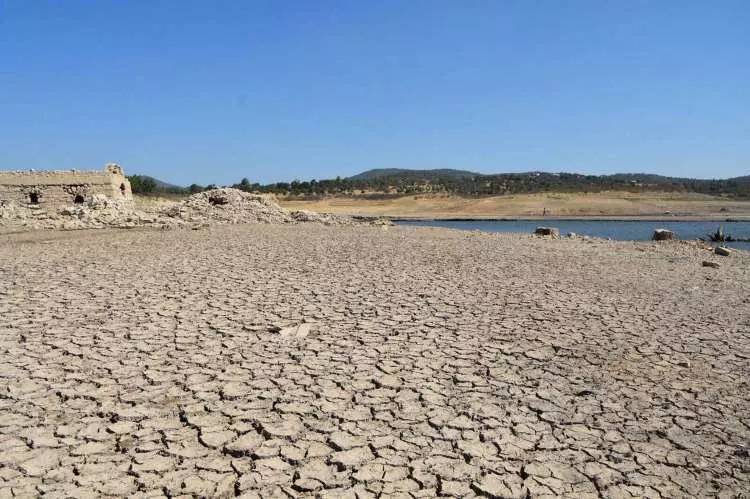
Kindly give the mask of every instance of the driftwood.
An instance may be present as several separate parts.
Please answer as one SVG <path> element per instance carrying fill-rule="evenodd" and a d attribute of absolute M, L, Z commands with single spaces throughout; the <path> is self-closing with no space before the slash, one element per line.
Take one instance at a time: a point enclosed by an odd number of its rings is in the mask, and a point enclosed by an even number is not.
<path fill-rule="evenodd" d="M 707 238 L 699 238 L 703 241 L 718 242 L 750 242 L 750 238 L 736 238 L 729 234 L 724 232 L 723 227 L 724 226 L 720 226 L 716 232 L 707 235 Z"/>

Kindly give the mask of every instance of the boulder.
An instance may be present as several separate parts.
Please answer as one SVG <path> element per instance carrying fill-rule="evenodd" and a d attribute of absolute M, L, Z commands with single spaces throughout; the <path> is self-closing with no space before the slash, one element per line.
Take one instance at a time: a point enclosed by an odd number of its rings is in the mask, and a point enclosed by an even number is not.
<path fill-rule="evenodd" d="M 656 241 L 673 240 L 677 240 L 677 235 L 673 231 L 665 229 L 656 229 L 653 234 L 652 240 Z"/>
<path fill-rule="evenodd" d="M 730 256 L 731 252 L 728 248 L 720 246 L 717 246 L 714 251 L 715 254 L 723 256 Z"/>
<path fill-rule="evenodd" d="M 559 238 L 560 233 L 558 228 L 550 227 L 536 227 L 534 234 L 542 236 L 550 236 L 553 238 Z"/>

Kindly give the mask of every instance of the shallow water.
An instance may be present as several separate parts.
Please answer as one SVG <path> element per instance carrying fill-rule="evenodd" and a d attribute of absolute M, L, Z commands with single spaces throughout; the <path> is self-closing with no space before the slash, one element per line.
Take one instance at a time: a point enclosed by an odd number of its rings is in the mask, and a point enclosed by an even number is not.
<path fill-rule="evenodd" d="M 705 237 L 722 226 L 725 233 L 737 238 L 750 238 L 750 221 L 734 222 L 704 221 L 620 221 L 545 219 L 546 220 L 472 221 L 431 221 L 427 220 L 413 221 L 397 221 L 399 225 L 439 227 L 466 230 L 478 230 L 488 232 L 509 232 L 532 233 L 537 226 L 550 226 L 559 228 L 562 235 L 572 232 L 581 235 L 618 240 L 630 240 L 635 241 L 650 240 L 655 229 L 664 228 L 676 232 L 679 238 L 687 240 Z M 750 250 L 750 242 L 726 243 L 726 246 Z"/>

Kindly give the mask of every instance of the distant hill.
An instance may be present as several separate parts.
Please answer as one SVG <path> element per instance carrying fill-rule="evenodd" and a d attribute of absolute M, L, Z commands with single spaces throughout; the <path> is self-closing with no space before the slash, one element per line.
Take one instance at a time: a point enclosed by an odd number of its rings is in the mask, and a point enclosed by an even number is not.
<path fill-rule="evenodd" d="M 515 173 L 482 174 L 465 170 L 449 169 L 416 170 L 390 168 L 369 170 L 348 178 L 340 179 L 282 182 L 262 186 L 252 185 L 253 190 L 283 194 L 310 196 L 331 195 L 388 195 L 432 193 L 444 193 L 465 196 L 490 196 L 545 192 L 599 192 L 609 190 L 640 192 L 646 191 L 689 192 L 736 197 L 750 198 L 750 175 L 731 179 L 702 179 L 680 178 L 644 173 L 624 173 L 608 175 L 587 175 L 576 173 L 523 172 Z"/>
<path fill-rule="evenodd" d="M 168 190 L 181 189 L 184 187 L 163 181 L 154 177 L 148 176 L 141 176 L 150 179 L 154 181 L 158 189 Z"/>
<path fill-rule="evenodd" d="M 698 179 L 683 177 L 671 177 L 653 174 L 641 173 L 628 173 L 626 174 L 620 173 L 603 176 L 611 179 L 618 180 L 633 181 L 650 184 L 663 184 L 674 183 L 697 182 L 739 182 L 741 183 L 750 182 L 750 176 L 737 177 L 724 179 Z"/>
<path fill-rule="evenodd" d="M 127 177 L 130 182 L 133 193 L 139 194 L 162 193 L 183 193 L 186 189 L 180 186 L 168 183 L 147 175 L 128 175 Z"/>
<path fill-rule="evenodd" d="M 423 170 L 409 169 L 385 168 L 383 169 L 374 169 L 368 170 L 348 178 L 348 180 L 358 181 L 359 180 L 368 180 L 385 177 L 416 177 L 425 179 L 443 177 L 474 177 L 482 174 L 463 170 L 451 169 L 433 169 Z"/>
<path fill-rule="evenodd" d="M 677 192 L 690 192 L 750 199 L 750 175 L 726 179 L 699 179 L 672 177 L 645 173 L 622 173 L 607 175 L 587 175 L 576 173 L 566 173 L 532 172 L 485 174 L 455 169 L 432 169 L 426 170 L 388 168 L 368 170 L 348 178 L 285 182 L 262 185 L 245 180 L 232 186 L 247 191 L 271 192 L 284 195 L 307 196 L 342 195 L 365 195 L 372 196 L 441 193 L 465 196 L 490 196 L 546 192 L 599 192 L 608 190 L 638 192 L 654 191 Z M 135 194 L 191 193 L 214 187 L 213 185 L 204 187 L 194 184 L 187 188 L 168 183 L 147 175 L 128 176 Z"/>
<path fill-rule="evenodd" d="M 554 176 L 558 177 L 563 176 L 585 178 L 604 178 L 619 182 L 633 182 L 645 184 L 667 184 L 674 183 L 722 181 L 722 179 L 697 179 L 685 177 L 672 177 L 655 174 L 643 173 L 619 173 L 599 176 L 570 173 L 529 172 L 484 174 L 465 170 L 449 169 L 409 169 L 385 168 L 383 169 L 371 169 L 347 178 L 347 180 L 368 180 L 385 177 L 400 178 L 416 178 L 428 180 L 438 178 L 455 178 L 482 177 L 486 178 L 501 177 L 533 176 L 540 177 Z M 724 179 L 728 182 L 750 182 L 750 176 L 746 176 Z"/>

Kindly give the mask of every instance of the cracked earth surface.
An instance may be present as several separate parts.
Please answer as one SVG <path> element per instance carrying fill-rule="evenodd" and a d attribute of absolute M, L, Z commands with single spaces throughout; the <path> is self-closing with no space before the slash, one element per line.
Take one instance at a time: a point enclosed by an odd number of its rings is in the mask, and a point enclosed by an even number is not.
<path fill-rule="evenodd" d="M 716 270 L 700 266 L 711 255 L 694 245 L 544 239 L 432 229 L 296 226 L 229 226 L 200 231 L 113 231 L 15 234 L 0 237 L 0 497 L 48 495 L 54 497 L 114 496 L 373 497 L 743 497 L 750 488 L 750 401 L 750 255 L 736 253 Z"/>

